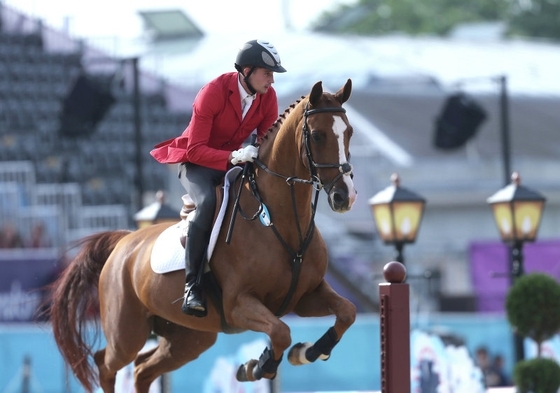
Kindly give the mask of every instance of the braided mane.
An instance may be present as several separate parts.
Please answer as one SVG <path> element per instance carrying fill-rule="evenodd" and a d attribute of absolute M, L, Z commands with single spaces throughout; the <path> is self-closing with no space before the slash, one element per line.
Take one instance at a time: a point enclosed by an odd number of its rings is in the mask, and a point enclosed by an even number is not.
<path fill-rule="evenodd" d="M 277 119 L 269 129 L 267 133 L 263 138 L 264 139 L 268 139 L 268 136 L 278 131 L 281 127 L 288 116 L 293 110 L 302 100 L 306 98 L 306 96 L 301 96 L 301 97 L 284 110 L 284 112 L 279 115 Z"/>

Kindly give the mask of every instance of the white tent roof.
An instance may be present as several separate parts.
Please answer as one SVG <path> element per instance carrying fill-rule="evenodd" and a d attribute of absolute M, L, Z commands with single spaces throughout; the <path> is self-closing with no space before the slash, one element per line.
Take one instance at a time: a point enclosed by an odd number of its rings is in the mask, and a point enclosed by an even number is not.
<path fill-rule="evenodd" d="M 557 70 L 560 63 L 560 45 L 522 41 L 451 39 L 436 38 L 331 36 L 322 34 L 282 32 L 265 38 L 272 42 L 280 52 L 283 65 L 289 71 L 284 74 L 277 74 L 275 87 L 280 96 L 302 87 L 310 87 L 316 80 L 322 80 L 326 86 L 341 86 L 347 78 L 352 78 L 356 88 L 365 87 L 373 80 L 401 80 L 408 84 L 438 82 L 445 88 L 452 88 L 458 81 L 465 81 L 463 88 L 467 90 L 497 92 L 497 84 L 491 81 L 501 75 L 507 76 L 509 92 L 513 94 L 560 95 L 560 74 Z M 195 88 L 199 87 L 222 72 L 233 70 L 234 57 L 240 44 L 247 40 L 246 35 L 216 33 L 203 38 L 192 51 L 177 54 L 172 46 L 162 51 L 154 50 L 144 55 L 142 63 L 148 69 L 156 70 L 170 81 Z"/>

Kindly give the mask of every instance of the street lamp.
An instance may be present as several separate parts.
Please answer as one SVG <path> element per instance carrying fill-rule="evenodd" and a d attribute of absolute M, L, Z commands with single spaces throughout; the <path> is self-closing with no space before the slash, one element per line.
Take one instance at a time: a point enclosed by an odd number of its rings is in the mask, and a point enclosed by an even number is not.
<path fill-rule="evenodd" d="M 407 189 L 400 186 L 400 179 L 398 174 L 392 174 L 391 179 L 392 185 L 387 187 L 370 198 L 369 202 L 377 229 L 379 235 L 385 244 L 393 244 L 397 250 L 396 261 L 404 263 L 403 250 L 404 244 L 415 242 L 423 213 L 426 200 L 415 193 Z"/>
<path fill-rule="evenodd" d="M 156 224 L 163 223 L 176 223 L 180 221 L 180 212 L 175 210 L 165 203 L 165 194 L 161 190 L 156 193 L 155 197 L 156 201 L 143 208 L 134 215 L 134 219 L 136 222 L 139 229 Z"/>
<path fill-rule="evenodd" d="M 512 254 L 511 277 L 512 281 L 524 274 L 523 265 L 523 261 L 521 253 L 524 242 L 531 242 L 535 241 L 546 199 L 539 193 L 521 185 L 521 180 L 518 173 L 514 172 L 511 177 L 512 182 L 487 199 L 487 203 L 491 205 L 496 223 L 501 237 L 503 241 L 511 246 L 512 250 Z"/>
<path fill-rule="evenodd" d="M 518 173 L 514 172 L 511 177 L 512 182 L 487 199 L 487 203 L 491 206 L 496 224 L 503 242 L 510 246 L 510 283 L 513 284 L 517 278 L 521 277 L 524 273 L 523 257 L 522 250 L 524 242 L 531 242 L 535 241 L 540 223 L 546 199 L 539 193 L 521 185 L 521 180 Z M 515 343 L 516 361 L 524 360 L 523 338 L 515 334 Z"/>

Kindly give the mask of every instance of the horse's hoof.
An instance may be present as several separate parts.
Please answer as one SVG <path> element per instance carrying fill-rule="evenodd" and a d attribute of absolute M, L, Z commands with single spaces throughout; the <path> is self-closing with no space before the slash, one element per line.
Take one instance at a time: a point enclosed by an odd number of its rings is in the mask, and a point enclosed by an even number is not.
<path fill-rule="evenodd" d="M 253 374 L 253 371 L 254 367 L 258 364 L 257 360 L 252 359 L 247 362 L 239 367 L 236 376 L 237 381 L 242 382 L 252 382 L 256 381 L 256 379 Z"/>
<path fill-rule="evenodd" d="M 245 365 L 240 365 L 237 371 L 236 376 L 237 381 L 242 382 L 246 382 L 250 381 L 248 379 L 246 370 Z"/>
<path fill-rule="evenodd" d="M 307 349 L 313 345 L 309 343 L 298 343 L 293 346 L 290 350 L 288 354 L 288 359 L 289 363 L 296 366 L 307 364 L 311 363 L 305 356 Z"/>

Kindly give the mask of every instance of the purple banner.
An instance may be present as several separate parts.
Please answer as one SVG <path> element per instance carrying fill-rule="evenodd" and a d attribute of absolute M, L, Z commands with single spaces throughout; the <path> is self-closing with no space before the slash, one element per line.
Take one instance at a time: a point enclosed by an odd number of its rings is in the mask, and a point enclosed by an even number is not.
<path fill-rule="evenodd" d="M 53 281 L 58 273 L 56 251 L 46 250 L 13 250 L 0 252 L 0 323 L 9 322 L 27 322 L 37 319 L 37 312 L 40 308 L 45 297 L 44 286 Z"/>
<path fill-rule="evenodd" d="M 469 248 L 473 287 L 478 300 L 478 311 L 485 312 L 505 312 L 505 298 L 511 282 L 509 273 L 510 265 L 510 251 L 508 246 L 500 242 L 473 242 Z M 525 273 L 538 272 L 546 273 L 560 281 L 560 240 L 549 240 L 547 241 L 538 241 L 534 243 L 526 243 L 523 248 L 524 266 Z"/>

